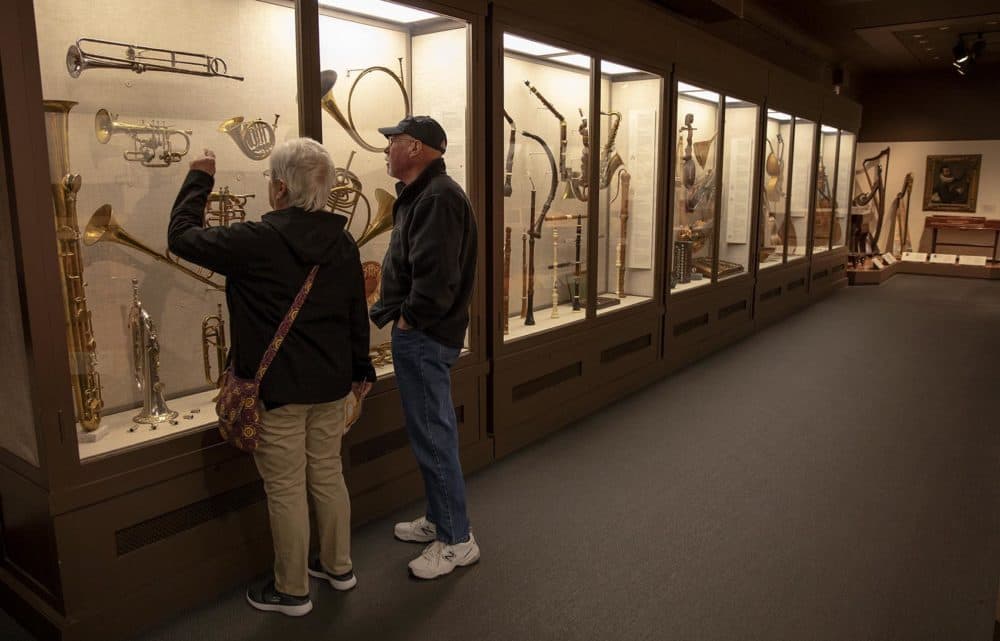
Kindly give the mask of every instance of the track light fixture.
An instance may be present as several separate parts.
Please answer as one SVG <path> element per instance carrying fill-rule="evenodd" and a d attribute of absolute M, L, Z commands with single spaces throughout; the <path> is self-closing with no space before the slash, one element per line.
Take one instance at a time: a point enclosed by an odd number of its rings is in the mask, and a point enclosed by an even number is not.
<path fill-rule="evenodd" d="M 977 58 L 981 57 L 986 47 L 986 41 L 983 36 L 983 33 L 964 33 L 959 35 L 958 41 L 952 50 L 953 54 L 953 65 L 958 73 L 963 76 L 967 75 L 970 71 Z M 975 40 L 968 44 L 965 38 L 975 36 Z"/>

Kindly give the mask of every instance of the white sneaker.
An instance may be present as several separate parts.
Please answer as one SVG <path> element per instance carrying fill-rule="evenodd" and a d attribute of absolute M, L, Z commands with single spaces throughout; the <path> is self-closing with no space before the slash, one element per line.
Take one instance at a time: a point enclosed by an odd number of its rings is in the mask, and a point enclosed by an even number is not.
<path fill-rule="evenodd" d="M 396 523 L 394 527 L 394 537 L 402 541 L 424 543 L 434 541 L 436 537 L 436 525 L 427 520 L 426 516 L 422 516 L 415 520 L 410 522 Z"/>
<path fill-rule="evenodd" d="M 441 541 L 435 541 L 426 547 L 421 555 L 408 564 L 409 569 L 415 577 L 423 579 L 433 579 L 450 573 L 458 566 L 467 566 L 476 563 L 480 558 L 480 549 L 470 531 L 469 541 L 452 545 L 448 545 Z"/>

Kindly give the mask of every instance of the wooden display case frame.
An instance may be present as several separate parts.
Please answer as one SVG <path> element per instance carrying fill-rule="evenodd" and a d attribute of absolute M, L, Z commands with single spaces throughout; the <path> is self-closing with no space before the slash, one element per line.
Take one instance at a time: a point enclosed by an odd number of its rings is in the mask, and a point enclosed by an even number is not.
<path fill-rule="evenodd" d="M 33 0 L 12 0 L 0 37 L 3 181 L 11 216 L 18 270 L 39 465 L 34 466 L 0 448 L 0 491 L 3 514 L 3 559 L 0 565 L 0 590 L 18 619 L 42 638 L 76 639 L 119 638 L 208 599 L 269 568 L 272 551 L 262 488 L 251 458 L 223 443 L 213 425 L 142 447 L 81 462 L 78 453 L 52 209 L 46 154 L 38 154 L 39 141 L 46 141 Z M 421 495 L 423 485 L 407 443 L 395 379 L 390 374 L 379 380 L 365 404 L 365 415 L 344 440 L 343 459 L 356 523 L 380 515 Z M 453 395 L 460 422 L 461 455 L 466 473 L 492 461 L 492 445 L 486 429 L 488 355 L 484 317 L 487 309 L 484 266 L 478 271 L 470 329 L 470 351 L 460 358 L 453 371 Z M 410 5 L 466 21 L 470 26 L 468 193 L 480 218 L 479 253 L 486 256 L 485 108 L 485 42 L 487 7 L 485 0 L 411 0 Z M 319 9 L 317 0 L 293 0 L 295 14 L 300 134 L 321 140 Z"/>

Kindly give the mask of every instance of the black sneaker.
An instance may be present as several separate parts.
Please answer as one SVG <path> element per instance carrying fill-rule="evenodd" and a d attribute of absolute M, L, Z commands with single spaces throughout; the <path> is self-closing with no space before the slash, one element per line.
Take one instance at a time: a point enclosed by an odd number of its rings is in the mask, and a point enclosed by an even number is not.
<path fill-rule="evenodd" d="M 298 597 L 278 592 L 275 587 L 275 582 L 272 580 L 261 586 L 252 586 L 247 590 L 246 599 L 251 606 L 261 611 L 278 612 L 290 616 L 303 616 L 309 613 L 313 606 L 309 595 Z"/>
<path fill-rule="evenodd" d="M 346 591 L 354 588 L 357 584 L 357 579 L 352 570 L 340 575 L 335 575 L 327 571 L 322 565 L 321 561 L 317 558 L 310 562 L 308 569 L 308 574 L 313 577 L 327 580 L 333 588 L 339 591 Z"/>

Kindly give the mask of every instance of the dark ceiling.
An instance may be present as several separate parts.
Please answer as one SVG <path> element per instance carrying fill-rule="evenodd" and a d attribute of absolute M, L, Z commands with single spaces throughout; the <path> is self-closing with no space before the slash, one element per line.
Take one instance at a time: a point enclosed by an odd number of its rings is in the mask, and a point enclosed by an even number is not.
<path fill-rule="evenodd" d="M 996 0 L 652 0 L 709 32 L 797 73 L 823 81 L 829 81 L 835 68 L 846 70 L 848 77 L 895 72 L 943 71 L 951 68 L 953 48 L 963 33 L 968 46 L 981 35 L 987 44 L 975 67 L 978 74 L 1000 74 L 1000 2 Z"/>

